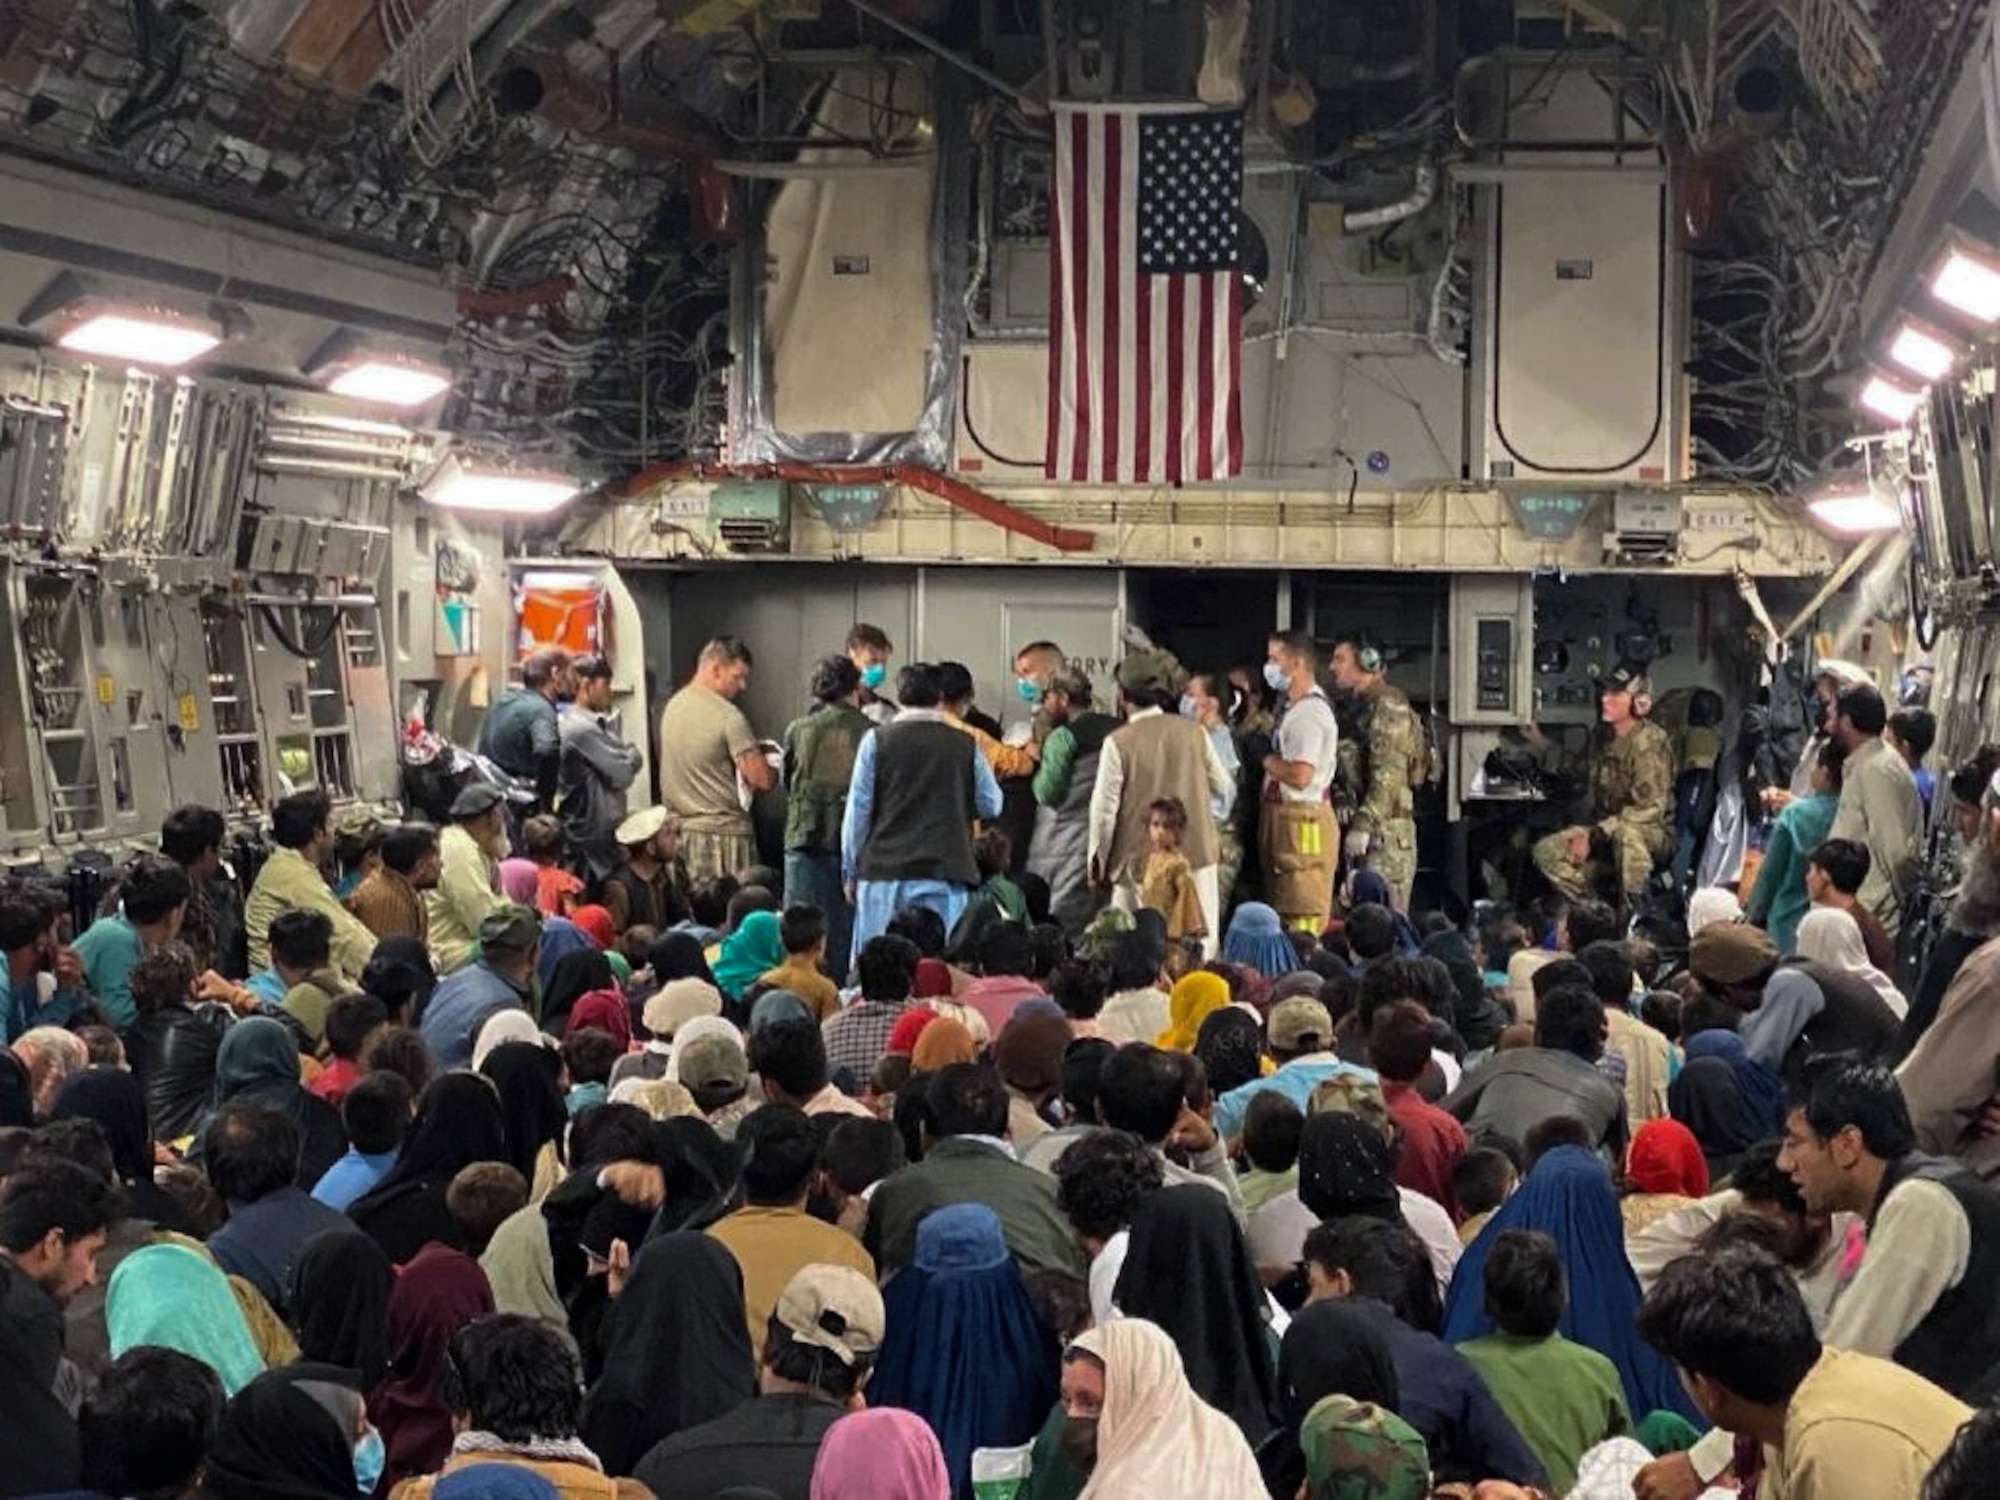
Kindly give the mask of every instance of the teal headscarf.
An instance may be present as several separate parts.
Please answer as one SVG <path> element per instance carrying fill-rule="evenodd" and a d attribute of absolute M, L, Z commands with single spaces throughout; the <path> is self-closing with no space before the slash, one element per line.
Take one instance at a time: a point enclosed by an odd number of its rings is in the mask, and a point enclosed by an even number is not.
<path fill-rule="evenodd" d="M 156 1244 L 139 1250 L 124 1259 L 112 1274 L 105 1303 L 111 1356 L 115 1359 L 131 1348 L 150 1344 L 175 1349 L 212 1367 L 230 1397 L 263 1371 L 264 1365 L 224 1273 L 202 1254 L 177 1244 Z"/>
<path fill-rule="evenodd" d="M 300 1086 L 300 1055 L 292 1032 L 284 1023 L 267 1016 L 251 1016 L 235 1022 L 225 1033 L 216 1056 L 215 1102 L 218 1106 L 245 1094 L 254 1096 L 276 1090 L 287 1095 Z"/>
<path fill-rule="evenodd" d="M 738 999 L 762 975 L 784 962 L 778 913 L 758 910 L 745 916 L 736 930 L 724 939 L 714 971 L 718 986 L 729 999 Z"/>

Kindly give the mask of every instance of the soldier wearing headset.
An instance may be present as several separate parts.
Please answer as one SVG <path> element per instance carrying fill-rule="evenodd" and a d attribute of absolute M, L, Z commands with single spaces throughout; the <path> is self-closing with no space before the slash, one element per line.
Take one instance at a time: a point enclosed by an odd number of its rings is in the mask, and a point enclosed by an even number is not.
<path fill-rule="evenodd" d="M 1601 861 L 1613 862 L 1627 900 L 1642 891 L 1656 863 L 1670 852 L 1671 800 L 1675 773 L 1674 756 L 1667 733 L 1647 719 L 1652 707 L 1651 685 L 1638 667 L 1627 662 L 1600 681 L 1600 723 L 1589 760 L 1595 823 L 1562 829 L 1539 840 L 1532 851 L 1535 864 L 1558 890 L 1573 900 L 1593 896 Z M 1551 750 L 1550 742 L 1536 725 L 1523 725 L 1523 738 L 1538 754 Z M 1593 836 L 1602 835 L 1602 852 L 1593 852 Z"/>
<path fill-rule="evenodd" d="M 1386 680 L 1386 663 L 1379 647 L 1363 636 L 1339 641 L 1330 658 L 1330 673 L 1336 689 L 1352 697 L 1358 709 L 1358 733 L 1341 741 L 1341 781 L 1355 799 L 1342 845 L 1349 871 L 1371 869 L 1386 879 L 1399 909 L 1407 913 L 1417 864 L 1414 789 L 1429 778 L 1429 756 L 1422 724 L 1405 694 Z"/>

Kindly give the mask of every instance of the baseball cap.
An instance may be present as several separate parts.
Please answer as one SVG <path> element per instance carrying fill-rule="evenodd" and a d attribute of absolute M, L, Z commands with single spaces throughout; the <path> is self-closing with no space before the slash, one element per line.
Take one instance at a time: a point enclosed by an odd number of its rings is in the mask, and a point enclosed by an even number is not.
<path fill-rule="evenodd" d="M 1278 1002 L 1270 1012 L 1268 1031 L 1272 1046 L 1288 1051 L 1296 1051 L 1301 1041 L 1308 1036 L 1316 1037 L 1322 1046 L 1330 1045 L 1333 1037 L 1333 1024 L 1330 1013 L 1323 1003 L 1311 996 L 1292 996 Z"/>
<path fill-rule="evenodd" d="M 1390 1115 L 1380 1083 L 1372 1074 L 1356 1070 L 1337 1073 L 1321 1081 L 1310 1097 L 1307 1112 L 1310 1116 L 1325 1113 L 1348 1113 L 1386 1133 L 1390 1124 Z"/>
<path fill-rule="evenodd" d="M 628 846 L 642 844 L 650 840 L 665 827 L 668 815 L 664 806 L 655 806 L 632 814 L 623 820 L 616 829 L 614 837 L 621 846 Z"/>
<path fill-rule="evenodd" d="M 491 913 L 480 922 L 478 940 L 482 951 L 524 953 L 539 940 L 541 929 L 540 917 L 533 909 L 520 905 L 508 904 Z"/>
<path fill-rule="evenodd" d="M 874 1283 L 851 1268 L 816 1263 L 803 1268 L 789 1281 L 775 1308 L 774 1317 L 794 1341 L 825 1350 L 850 1367 L 859 1359 L 873 1355 L 880 1348 L 886 1323 L 882 1296 Z"/>
<path fill-rule="evenodd" d="M 473 783 L 460 790 L 449 808 L 449 816 L 454 819 L 464 819 L 483 815 L 502 803 L 504 796 L 500 789 L 489 783 Z"/>
<path fill-rule="evenodd" d="M 696 1037 L 685 1045 L 680 1054 L 678 1069 L 680 1080 L 690 1091 L 703 1091 L 712 1087 L 748 1088 L 748 1066 L 743 1048 L 726 1036 L 716 1034 Z"/>

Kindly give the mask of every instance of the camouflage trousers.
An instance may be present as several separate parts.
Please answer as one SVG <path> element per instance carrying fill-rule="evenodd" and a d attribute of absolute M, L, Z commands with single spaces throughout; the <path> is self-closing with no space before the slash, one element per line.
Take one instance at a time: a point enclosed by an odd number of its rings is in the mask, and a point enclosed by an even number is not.
<path fill-rule="evenodd" d="M 1612 869 L 1608 863 L 1590 854 L 1583 861 L 1572 859 L 1568 845 L 1573 835 L 1590 830 L 1572 828 L 1557 831 L 1535 842 L 1532 853 L 1535 865 L 1557 890 L 1570 900 L 1597 899 L 1598 881 Z M 1643 890 L 1655 864 L 1656 854 L 1648 840 L 1638 833 L 1622 829 L 1612 835 L 1616 870 L 1621 890 L 1628 898 Z"/>
<path fill-rule="evenodd" d="M 1360 862 L 1360 867 L 1381 875 L 1391 889 L 1398 910 L 1408 913 L 1418 861 L 1414 821 L 1398 820 L 1387 825 L 1381 835 L 1371 839 L 1368 851 Z"/>

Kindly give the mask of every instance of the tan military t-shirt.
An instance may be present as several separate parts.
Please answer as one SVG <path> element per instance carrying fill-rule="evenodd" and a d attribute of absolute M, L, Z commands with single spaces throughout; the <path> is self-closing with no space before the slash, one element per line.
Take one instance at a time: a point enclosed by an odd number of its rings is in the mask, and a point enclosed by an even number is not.
<path fill-rule="evenodd" d="M 705 832 L 747 831 L 750 823 L 739 796 L 736 757 L 756 747 L 757 739 L 744 713 L 732 702 L 700 684 L 691 683 L 672 695 L 662 715 L 660 731 L 661 784 L 664 803 L 689 830 Z"/>

